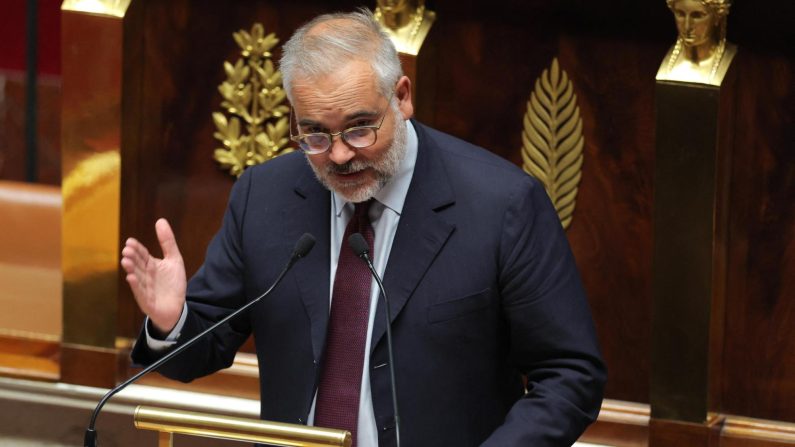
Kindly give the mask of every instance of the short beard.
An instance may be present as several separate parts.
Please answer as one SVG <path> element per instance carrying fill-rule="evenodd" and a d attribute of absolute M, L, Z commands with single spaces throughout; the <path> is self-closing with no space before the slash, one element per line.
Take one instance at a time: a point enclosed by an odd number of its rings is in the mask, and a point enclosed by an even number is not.
<path fill-rule="evenodd" d="M 395 101 L 390 109 L 396 118 L 392 143 L 379 160 L 372 161 L 352 160 L 342 165 L 338 165 L 330 161 L 323 166 L 317 167 L 307 159 L 318 180 L 328 189 L 337 193 L 347 201 L 354 203 L 359 203 L 369 200 L 397 174 L 407 149 L 407 133 L 406 124 L 402 117 Z M 375 181 L 359 182 L 346 182 L 333 175 L 360 171 L 372 167 L 376 176 Z"/>

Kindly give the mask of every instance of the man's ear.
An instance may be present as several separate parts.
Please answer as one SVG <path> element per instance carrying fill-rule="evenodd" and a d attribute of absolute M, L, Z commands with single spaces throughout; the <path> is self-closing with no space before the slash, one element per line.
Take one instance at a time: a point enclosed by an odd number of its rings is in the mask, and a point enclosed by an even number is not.
<path fill-rule="evenodd" d="M 404 119 L 408 119 L 412 117 L 414 113 L 412 98 L 411 81 L 407 76 L 402 76 L 396 84 L 395 96 L 398 101 L 398 107 Z"/>

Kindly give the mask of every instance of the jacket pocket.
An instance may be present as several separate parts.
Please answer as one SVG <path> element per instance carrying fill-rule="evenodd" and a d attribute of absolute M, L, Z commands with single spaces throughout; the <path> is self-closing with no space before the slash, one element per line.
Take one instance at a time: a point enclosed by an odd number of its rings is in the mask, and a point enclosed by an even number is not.
<path fill-rule="evenodd" d="M 432 305 L 428 307 L 428 319 L 429 323 L 438 323 L 454 319 L 483 309 L 489 306 L 491 296 L 490 293 L 490 287 L 474 294 L 444 302 Z"/>

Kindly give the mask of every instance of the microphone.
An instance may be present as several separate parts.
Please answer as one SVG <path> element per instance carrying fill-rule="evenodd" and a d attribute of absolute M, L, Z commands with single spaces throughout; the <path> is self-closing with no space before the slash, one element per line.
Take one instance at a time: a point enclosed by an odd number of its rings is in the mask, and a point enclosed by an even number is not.
<path fill-rule="evenodd" d="M 371 273 L 376 280 L 382 296 L 383 295 L 386 320 L 386 335 L 388 351 L 388 359 L 391 382 L 391 387 L 393 402 L 394 415 L 396 434 L 396 446 L 400 447 L 400 427 L 394 366 L 394 361 L 391 330 L 391 317 L 388 299 L 380 277 L 376 271 L 369 256 L 369 245 L 360 233 L 355 233 L 349 236 L 348 242 L 355 254 L 366 263 Z"/>
<path fill-rule="evenodd" d="M 210 333 L 223 324 L 250 308 L 271 292 L 281 281 L 286 274 L 298 260 L 306 256 L 311 250 L 315 243 L 315 239 L 310 233 L 305 233 L 299 239 L 296 244 L 289 260 L 272 285 L 263 293 L 213 325 L 167 354 L 126 381 L 107 392 L 99 402 L 93 412 L 84 436 L 84 447 L 97 447 L 97 433 L 94 428 L 97 416 L 106 402 L 114 395 L 148 373 L 156 369 L 194 344 L 197 340 Z"/>

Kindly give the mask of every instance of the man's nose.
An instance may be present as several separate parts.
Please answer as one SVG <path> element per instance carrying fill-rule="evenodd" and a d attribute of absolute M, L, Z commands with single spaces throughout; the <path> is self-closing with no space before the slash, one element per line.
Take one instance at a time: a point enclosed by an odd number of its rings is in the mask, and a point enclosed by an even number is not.
<path fill-rule="evenodd" d="M 356 151 L 345 143 L 341 135 L 332 137 L 331 145 L 328 150 L 330 160 L 336 164 L 341 165 L 346 163 L 356 156 Z"/>

